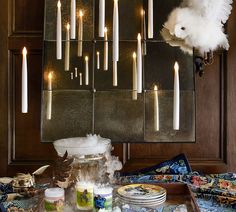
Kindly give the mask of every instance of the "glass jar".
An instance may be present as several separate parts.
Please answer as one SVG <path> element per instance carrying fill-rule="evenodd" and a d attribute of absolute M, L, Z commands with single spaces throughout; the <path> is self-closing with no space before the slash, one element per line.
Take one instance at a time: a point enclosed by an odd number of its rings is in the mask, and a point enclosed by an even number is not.
<path fill-rule="evenodd" d="M 92 210 L 93 208 L 93 188 L 94 188 L 93 184 L 85 182 L 77 182 L 76 187 L 76 196 L 77 208 L 80 210 Z"/>
<path fill-rule="evenodd" d="M 45 195 L 44 202 L 44 207 L 46 212 L 51 211 L 62 212 L 63 210 L 65 198 L 65 194 L 64 189 L 60 188 L 49 188 L 45 190 L 44 195 Z"/>
<path fill-rule="evenodd" d="M 112 211 L 112 194 L 113 190 L 112 187 L 106 186 L 95 186 L 94 189 L 94 207 L 95 211 L 99 211 L 99 209 L 106 209 L 106 211 Z"/>

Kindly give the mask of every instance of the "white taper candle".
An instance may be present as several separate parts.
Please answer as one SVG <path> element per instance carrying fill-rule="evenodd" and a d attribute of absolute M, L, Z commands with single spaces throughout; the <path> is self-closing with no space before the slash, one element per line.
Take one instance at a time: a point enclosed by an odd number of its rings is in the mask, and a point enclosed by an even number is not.
<path fill-rule="evenodd" d="M 48 94 L 47 105 L 47 111 L 46 116 L 47 120 L 51 120 L 52 114 L 52 91 L 50 90 L 46 93 Z"/>
<path fill-rule="evenodd" d="M 119 15 L 118 4 L 118 0 L 114 0 L 113 18 L 113 61 L 119 61 Z"/>
<path fill-rule="evenodd" d="M 85 85 L 89 85 L 89 60 L 88 56 L 85 56 Z"/>
<path fill-rule="evenodd" d="M 133 54 L 133 87 L 132 98 L 133 100 L 137 100 L 137 56 L 135 52 Z"/>
<path fill-rule="evenodd" d="M 75 67 L 75 78 L 79 77 L 78 76 L 78 69 L 79 68 Z"/>
<path fill-rule="evenodd" d="M 153 38 L 153 0 L 148 0 L 148 38 Z"/>
<path fill-rule="evenodd" d="M 107 29 L 105 26 L 104 33 L 104 70 L 107 71 L 108 69 L 108 40 Z"/>
<path fill-rule="evenodd" d="M 159 104 L 158 89 L 156 85 L 154 87 L 154 129 L 155 131 L 159 131 Z"/>
<path fill-rule="evenodd" d="M 76 0 L 71 0 L 71 15 L 70 13 L 71 17 L 71 24 L 70 22 L 71 26 L 71 39 L 75 39 L 76 37 Z"/>
<path fill-rule="evenodd" d="M 177 62 L 175 62 L 174 69 L 174 94 L 173 111 L 173 129 L 175 130 L 179 130 L 180 114 L 180 93 L 179 76 L 179 66 Z"/>
<path fill-rule="evenodd" d="M 105 0 L 99 0 L 99 28 L 98 26 L 99 30 L 99 37 L 104 37 L 104 33 L 105 21 Z"/>
<path fill-rule="evenodd" d="M 69 71 L 70 63 L 70 27 L 69 22 L 66 27 L 66 35 L 65 50 L 65 71 Z"/>
<path fill-rule="evenodd" d="M 141 40 L 141 36 L 139 32 L 137 39 L 137 91 L 138 93 L 142 93 L 142 51 Z"/>
<path fill-rule="evenodd" d="M 79 73 L 80 79 L 79 83 L 80 82 L 79 84 L 82 85 L 83 80 L 82 75 L 82 73 Z"/>
<path fill-rule="evenodd" d="M 100 69 L 100 52 L 97 52 L 97 69 Z"/>
<path fill-rule="evenodd" d="M 48 77 L 48 90 L 51 91 L 52 89 L 52 72 L 49 72 Z"/>
<path fill-rule="evenodd" d="M 47 120 L 51 120 L 52 112 L 52 72 L 49 72 L 48 77 L 48 90 L 47 95 L 48 93 L 47 106 L 47 117 L 46 115 Z"/>
<path fill-rule="evenodd" d="M 78 57 L 82 57 L 83 51 L 83 13 L 81 9 L 79 12 L 79 17 L 78 32 L 78 51 L 77 53 Z"/>
<path fill-rule="evenodd" d="M 113 86 L 117 86 L 118 84 L 117 71 L 117 61 L 113 61 Z"/>
<path fill-rule="evenodd" d="M 56 36 L 56 54 L 57 60 L 61 60 L 62 58 L 62 31 L 61 24 L 62 26 L 61 19 L 61 4 L 60 0 L 59 0 L 57 4 L 57 21 Z"/>
<path fill-rule="evenodd" d="M 145 10 L 142 9 L 141 11 L 142 21 L 141 20 L 142 27 L 141 25 L 142 33 L 143 40 L 142 51 L 143 55 L 146 55 L 147 54 L 146 45 L 146 15 Z"/>
<path fill-rule="evenodd" d="M 25 46 L 22 51 L 22 113 L 28 113 L 28 78 L 27 61 L 27 50 Z"/>

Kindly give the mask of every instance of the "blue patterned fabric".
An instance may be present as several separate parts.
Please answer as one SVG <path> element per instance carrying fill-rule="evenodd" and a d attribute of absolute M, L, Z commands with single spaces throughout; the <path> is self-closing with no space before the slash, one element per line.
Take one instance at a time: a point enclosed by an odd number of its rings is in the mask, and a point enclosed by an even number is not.
<path fill-rule="evenodd" d="M 175 157 L 170 160 L 165 161 L 157 165 L 150 167 L 146 168 L 136 171 L 122 174 L 122 176 L 139 175 L 149 175 L 162 174 L 181 175 L 187 174 L 191 172 L 192 172 L 191 168 L 187 159 L 185 155 L 183 154 L 181 154 Z"/>
<path fill-rule="evenodd" d="M 201 175 L 196 172 L 193 173 L 191 173 L 184 175 L 144 175 L 124 176 L 119 179 L 119 183 L 123 184 L 132 183 L 167 183 L 178 182 L 185 183 L 191 186 L 192 190 L 195 194 L 198 204 L 202 212 L 209 211 L 215 211 L 219 212 L 224 211 L 236 211 L 236 173 L 229 173 L 214 175 Z"/>
<path fill-rule="evenodd" d="M 11 193 L 13 192 L 13 188 L 11 184 L 4 184 L 0 183 L 0 191 L 2 194 L 6 194 Z"/>

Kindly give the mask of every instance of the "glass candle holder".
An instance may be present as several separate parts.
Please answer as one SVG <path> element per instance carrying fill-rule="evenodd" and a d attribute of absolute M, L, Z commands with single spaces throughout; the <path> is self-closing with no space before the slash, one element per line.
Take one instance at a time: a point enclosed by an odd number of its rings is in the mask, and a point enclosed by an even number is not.
<path fill-rule="evenodd" d="M 108 211 L 112 211 L 112 191 L 113 191 L 112 187 L 106 186 L 95 186 L 94 189 L 94 207 L 95 211 L 99 211 L 99 209 L 106 209 Z"/>
<path fill-rule="evenodd" d="M 93 208 L 93 189 L 94 187 L 92 183 L 84 182 L 77 182 L 76 187 L 76 193 L 77 201 L 76 199 L 77 204 L 77 208 L 80 210 L 92 210 Z"/>
<path fill-rule="evenodd" d="M 46 212 L 50 211 L 54 211 L 61 212 L 63 211 L 65 196 L 65 194 L 64 189 L 60 188 L 48 188 L 50 189 L 46 189 L 44 195 L 45 193 L 44 203 L 44 207 Z"/>

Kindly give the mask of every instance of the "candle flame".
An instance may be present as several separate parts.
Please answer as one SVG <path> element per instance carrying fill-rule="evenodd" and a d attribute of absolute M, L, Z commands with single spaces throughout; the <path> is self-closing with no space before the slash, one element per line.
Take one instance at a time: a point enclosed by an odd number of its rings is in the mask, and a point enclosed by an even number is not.
<path fill-rule="evenodd" d="M 176 61 L 174 65 L 174 69 L 177 73 L 179 70 L 179 65 L 177 61 Z"/>
<path fill-rule="evenodd" d="M 101 52 L 97 51 L 97 55 L 101 54 L 99 53 Z"/>
<path fill-rule="evenodd" d="M 136 52 L 133 52 L 133 57 L 135 60 L 136 56 Z"/>
<path fill-rule="evenodd" d="M 88 61 L 89 57 L 88 59 L 88 56 L 85 56 L 85 61 Z"/>
<path fill-rule="evenodd" d="M 145 14 L 145 10 L 143 9 L 141 9 L 141 15 L 144 16 Z"/>
<path fill-rule="evenodd" d="M 84 15 L 82 10 L 79 11 L 79 16 L 82 17 L 84 16 L 82 15 Z"/>
<path fill-rule="evenodd" d="M 158 91 L 158 88 L 156 84 L 154 87 L 154 91 Z"/>
<path fill-rule="evenodd" d="M 52 72 L 49 72 L 48 77 L 49 80 L 53 79 L 52 78 Z"/>
<path fill-rule="evenodd" d="M 142 40 L 141 39 L 141 34 L 139 33 L 137 37 L 138 41 Z"/>
<path fill-rule="evenodd" d="M 25 46 L 22 51 L 22 54 L 25 55 L 27 54 L 27 50 Z"/>
<path fill-rule="evenodd" d="M 107 33 L 107 27 L 105 27 L 104 30 L 105 33 Z"/>
<path fill-rule="evenodd" d="M 82 73 L 79 73 L 80 76 L 82 76 Z"/>
<path fill-rule="evenodd" d="M 61 7 L 61 3 L 60 0 L 59 0 L 57 4 L 57 7 L 60 8 Z"/>
<path fill-rule="evenodd" d="M 114 0 L 114 3 L 117 3 L 118 1 L 119 0 Z"/>
<path fill-rule="evenodd" d="M 68 31 L 70 28 L 70 24 L 68 23 L 66 27 Z"/>

